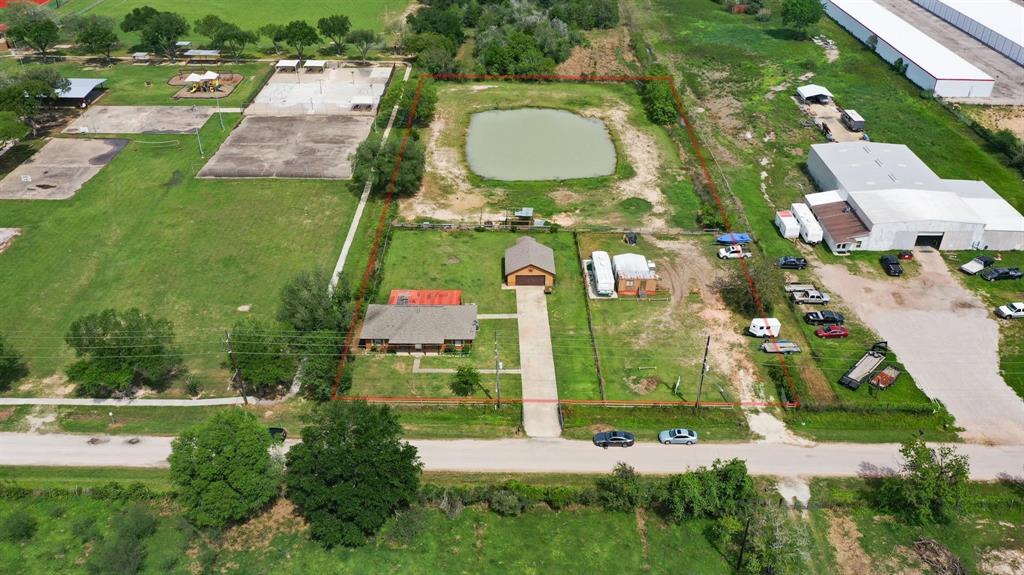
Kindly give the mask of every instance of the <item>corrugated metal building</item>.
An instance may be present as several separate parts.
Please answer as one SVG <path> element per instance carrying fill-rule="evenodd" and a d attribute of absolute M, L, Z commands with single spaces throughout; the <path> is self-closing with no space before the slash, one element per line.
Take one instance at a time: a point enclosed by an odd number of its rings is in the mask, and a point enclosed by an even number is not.
<path fill-rule="evenodd" d="M 872 0 L 824 0 L 825 12 L 840 25 L 863 42 L 870 45 L 873 37 L 876 41 L 875 52 L 890 64 L 900 60 L 907 65 L 906 76 L 921 88 L 932 91 L 936 96 L 960 98 L 987 97 L 991 95 L 994 83 L 991 77 L 916 28 Z"/>
<path fill-rule="evenodd" d="M 1010 0 L 913 0 L 914 2 L 1020 65 L 1024 66 L 1024 7 Z"/>
<path fill-rule="evenodd" d="M 812 145 L 807 168 L 823 192 L 807 195 L 805 199 L 824 229 L 826 242 L 833 251 L 909 249 L 918 246 L 929 246 L 946 250 L 984 249 L 1003 250 L 1024 250 L 1024 216 L 982 181 L 940 179 L 907 146 L 881 143 L 851 142 Z"/>

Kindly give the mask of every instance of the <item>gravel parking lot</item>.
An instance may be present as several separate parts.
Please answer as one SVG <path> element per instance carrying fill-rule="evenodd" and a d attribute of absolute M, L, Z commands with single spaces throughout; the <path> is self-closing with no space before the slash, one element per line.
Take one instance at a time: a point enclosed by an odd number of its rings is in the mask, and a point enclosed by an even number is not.
<path fill-rule="evenodd" d="M 965 441 L 990 444 L 1024 444 L 1024 403 L 1004 381 L 999 373 L 999 329 L 991 311 L 975 294 L 967 289 L 951 273 L 937 251 L 916 251 L 915 256 L 922 268 L 917 277 L 890 278 L 880 275 L 853 275 L 844 265 L 825 265 L 818 268 L 819 275 L 827 286 L 870 327 L 886 340 L 928 397 L 940 400 L 965 431 L 960 434 Z"/>

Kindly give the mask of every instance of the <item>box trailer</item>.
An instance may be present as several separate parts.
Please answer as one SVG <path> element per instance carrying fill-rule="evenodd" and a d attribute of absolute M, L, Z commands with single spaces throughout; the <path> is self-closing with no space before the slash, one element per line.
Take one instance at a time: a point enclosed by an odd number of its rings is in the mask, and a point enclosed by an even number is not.
<path fill-rule="evenodd" d="M 615 281 L 610 257 L 608 253 L 603 251 L 596 251 L 592 253 L 592 259 L 593 275 L 595 292 L 599 295 L 606 296 L 612 296 L 615 292 Z"/>
<path fill-rule="evenodd" d="M 776 318 L 752 318 L 747 332 L 756 337 L 778 337 L 781 332 L 781 322 Z"/>
<path fill-rule="evenodd" d="M 840 120 L 850 131 L 856 132 L 860 132 L 864 130 L 865 125 L 865 121 L 863 117 L 858 114 L 855 110 L 850 110 L 842 109 Z"/>
<path fill-rule="evenodd" d="M 781 235 L 787 239 L 794 239 L 800 236 L 800 224 L 791 211 L 785 210 L 776 212 L 775 220 L 775 224 Z"/>
<path fill-rule="evenodd" d="M 806 244 L 816 244 L 822 241 L 824 235 L 823 230 L 808 206 L 804 203 L 793 203 L 791 206 L 791 211 L 796 218 L 800 225 L 800 236 Z"/>

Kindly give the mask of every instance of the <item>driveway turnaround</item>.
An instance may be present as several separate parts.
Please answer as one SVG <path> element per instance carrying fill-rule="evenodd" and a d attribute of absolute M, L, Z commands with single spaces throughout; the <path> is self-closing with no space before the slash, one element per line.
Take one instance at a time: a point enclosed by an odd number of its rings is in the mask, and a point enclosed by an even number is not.
<path fill-rule="evenodd" d="M 819 271 L 826 285 L 841 296 L 846 304 L 889 344 L 923 391 L 930 397 L 941 401 L 965 431 L 961 435 L 968 442 L 1024 445 L 1024 403 L 1004 381 L 999 373 L 998 326 L 989 309 L 976 295 L 962 286 L 952 275 L 939 253 L 932 251 L 917 251 L 914 255 L 922 269 L 917 277 L 890 278 L 854 276 L 842 265 L 823 266 Z"/>
<path fill-rule="evenodd" d="M 556 382 L 546 298 L 543 286 L 520 286 L 515 288 L 516 292 L 523 407 L 523 421 L 526 434 L 531 437 L 558 437 L 561 433 L 558 415 L 558 394 Z"/>
<path fill-rule="evenodd" d="M 756 443 L 705 443 L 695 446 L 666 446 L 651 442 L 640 443 L 630 448 L 599 449 L 590 442 L 547 438 L 543 439 L 469 440 L 412 440 L 427 471 L 551 473 L 609 473 L 619 461 L 628 463 L 641 473 L 660 474 L 680 473 L 702 466 L 709 466 L 717 459 L 739 458 L 745 461 L 751 474 L 784 477 L 832 476 L 836 477 L 885 474 L 898 469 L 902 461 L 897 444 L 871 444 L 825 443 L 812 447 Z M 43 466 L 166 467 L 171 448 L 172 437 L 99 436 L 59 434 L 0 433 L 0 465 Z M 1024 477 L 1024 446 L 990 446 L 966 444 L 956 448 L 970 458 L 971 477 L 977 481 Z"/>

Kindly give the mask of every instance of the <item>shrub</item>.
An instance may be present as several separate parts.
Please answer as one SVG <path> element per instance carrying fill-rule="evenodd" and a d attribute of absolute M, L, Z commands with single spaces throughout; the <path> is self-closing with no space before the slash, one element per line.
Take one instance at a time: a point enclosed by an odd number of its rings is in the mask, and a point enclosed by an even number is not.
<path fill-rule="evenodd" d="M 84 543 L 94 540 L 100 535 L 94 516 L 78 516 L 71 522 L 70 529 L 72 534 L 79 542 Z"/>
<path fill-rule="evenodd" d="M 140 504 L 131 504 L 112 518 L 113 530 L 110 536 L 96 545 L 86 565 L 90 573 L 108 575 L 134 575 L 140 571 L 146 556 L 145 540 L 155 532 L 157 521 L 156 516 L 148 509 Z"/>
<path fill-rule="evenodd" d="M 438 504 L 440 508 L 446 515 L 450 519 L 455 519 L 460 515 L 464 507 L 462 499 L 459 493 L 451 490 L 446 489 L 443 494 Z"/>
<path fill-rule="evenodd" d="M 401 511 L 396 514 L 391 528 L 387 535 L 389 540 L 395 543 L 402 544 L 408 544 L 414 542 L 427 527 L 427 514 L 423 508 L 419 507 L 411 507 Z"/>
<path fill-rule="evenodd" d="M 770 22 L 772 14 L 770 9 L 766 8 L 761 8 L 755 16 L 755 20 L 759 22 Z"/>
<path fill-rule="evenodd" d="M 523 510 L 524 506 L 518 495 L 507 489 L 497 489 L 492 492 L 488 499 L 488 506 L 491 511 L 503 516 L 518 516 Z"/>
<path fill-rule="evenodd" d="M 13 542 L 22 542 L 27 541 L 33 538 L 38 528 L 38 522 L 28 511 L 18 508 L 5 517 L 0 528 L 0 534 L 6 540 Z"/>
<path fill-rule="evenodd" d="M 638 508 L 646 507 L 650 504 L 652 497 L 651 489 L 641 481 L 634 468 L 623 462 L 618 462 L 611 475 L 602 477 L 597 480 L 597 487 L 600 500 L 606 509 L 614 511 L 632 511 Z"/>

